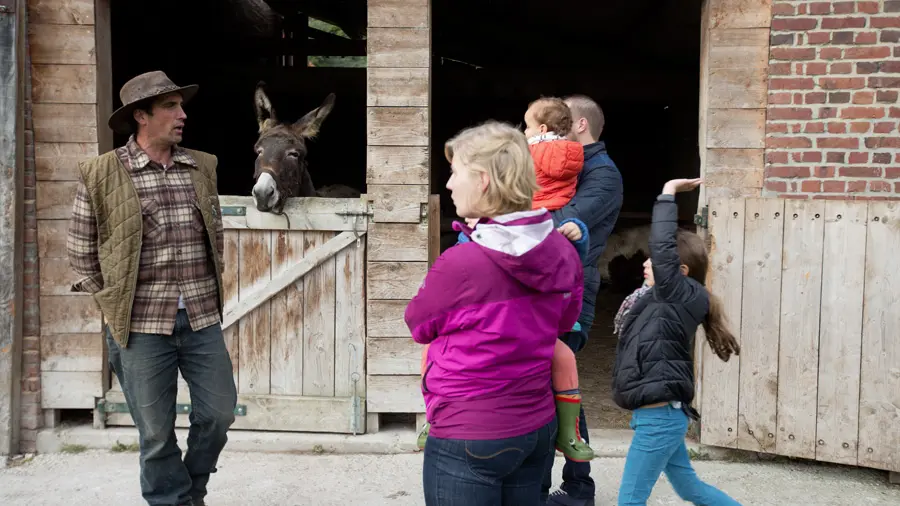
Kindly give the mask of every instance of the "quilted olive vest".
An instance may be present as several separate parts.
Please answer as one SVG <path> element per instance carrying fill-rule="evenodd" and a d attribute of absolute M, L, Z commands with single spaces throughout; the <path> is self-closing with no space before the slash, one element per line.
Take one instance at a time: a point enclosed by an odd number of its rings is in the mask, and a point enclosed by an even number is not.
<path fill-rule="evenodd" d="M 134 297 L 139 269 L 143 230 L 143 222 L 139 197 L 127 170 L 113 150 L 102 155 L 80 163 L 79 170 L 94 207 L 98 229 L 99 258 L 104 285 L 103 289 L 93 295 L 104 317 L 114 339 L 122 346 L 127 346 Z M 213 155 L 199 151 L 185 149 L 197 161 L 198 169 L 190 172 L 198 203 L 205 223 L 212 252 L 219 289 L 219 311 L 221 319 L 224 305 L 221 259 L 215 246 L 217 242 L 215 222 L 219 209 L 213 209 L 213 197 L 217 196 L 216 177 L 217 158 Z"/>

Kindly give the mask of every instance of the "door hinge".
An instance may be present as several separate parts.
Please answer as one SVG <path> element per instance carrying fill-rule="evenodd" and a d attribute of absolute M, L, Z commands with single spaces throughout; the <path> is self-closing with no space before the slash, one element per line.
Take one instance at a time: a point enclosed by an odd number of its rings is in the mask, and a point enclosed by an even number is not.
<path fill-rule="evenodd" d="M 246 216 L 246 206 L 221 206 L 221 212 L 223 216 Z"/>
<path fill-rule="evenodd" d="M 97 409 L 105 413 L 131 413 L 126 403 L 114 403 L 101 399 L 97 404 Z M 189 414 L 192 410 L 191 404 L 187 403 L 178 403 L 176 406 L 176 414 Z M 239 404 L 235 407 L 234 412 L 235 416 L 246 416 L 247 412 L 247 405 Z"/>
<path fill-rule="evenodd" d="M 708 229 L 708 206 L 701 207 L 700 214 L 694 214 L 694 223 L 698 226 L 703 228 Z"/>

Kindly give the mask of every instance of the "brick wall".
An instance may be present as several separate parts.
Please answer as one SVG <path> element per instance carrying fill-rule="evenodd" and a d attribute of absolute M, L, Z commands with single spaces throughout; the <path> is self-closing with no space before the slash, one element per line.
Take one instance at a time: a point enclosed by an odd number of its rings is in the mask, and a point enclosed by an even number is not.
<path fill-rule="evenodd" d="M 34 146 L 34 134 L 32 118 L 32 90 L 30 46 L 26 37 L 24 126 L 25 146 L 24 192 L 24 302 L 22 381 L 20 452 L 34 452 L 37 433 L 42 424 L 40 365 L 39 270 L 37 235 L 35 155 Z"/>
<path fill-rule="evenodd" d="M 900 0 L 811 2 L 774 0 L 771 36 L 764 195 L 798 198 L 900 199 L 900 103 Z"/>

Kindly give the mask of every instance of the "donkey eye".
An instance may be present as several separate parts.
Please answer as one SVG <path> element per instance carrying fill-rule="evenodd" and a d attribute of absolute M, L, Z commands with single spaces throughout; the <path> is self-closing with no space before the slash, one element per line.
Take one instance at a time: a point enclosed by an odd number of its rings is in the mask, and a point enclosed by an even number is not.
<path fill-rule="evenodd" d="M 287 156 L 294 158 L 299 158 L 299 152 L 295 151 L 289 151 L 288 153 L 287 151 Z"/>

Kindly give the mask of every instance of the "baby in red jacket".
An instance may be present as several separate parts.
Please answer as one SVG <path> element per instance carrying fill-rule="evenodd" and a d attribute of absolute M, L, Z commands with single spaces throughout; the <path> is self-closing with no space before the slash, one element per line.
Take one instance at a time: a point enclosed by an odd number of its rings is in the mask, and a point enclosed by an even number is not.
<path fill-rule="evenodd" d="M 580 143 L 568 140 L 565 136 L 571 131 L 572 119 L 571 112 L 563 100 L 558 98 L 540 98 L 529 105 L 524 117 L 526 127 L 524 131 L 534 161 L 537 183 L 540 188 L 533 196 L 533 209 L 545 208 L 550 211 L 562 208 L 575 196 L 577 179 L 583 167 L 584 161 L 584 150 Z"/>

